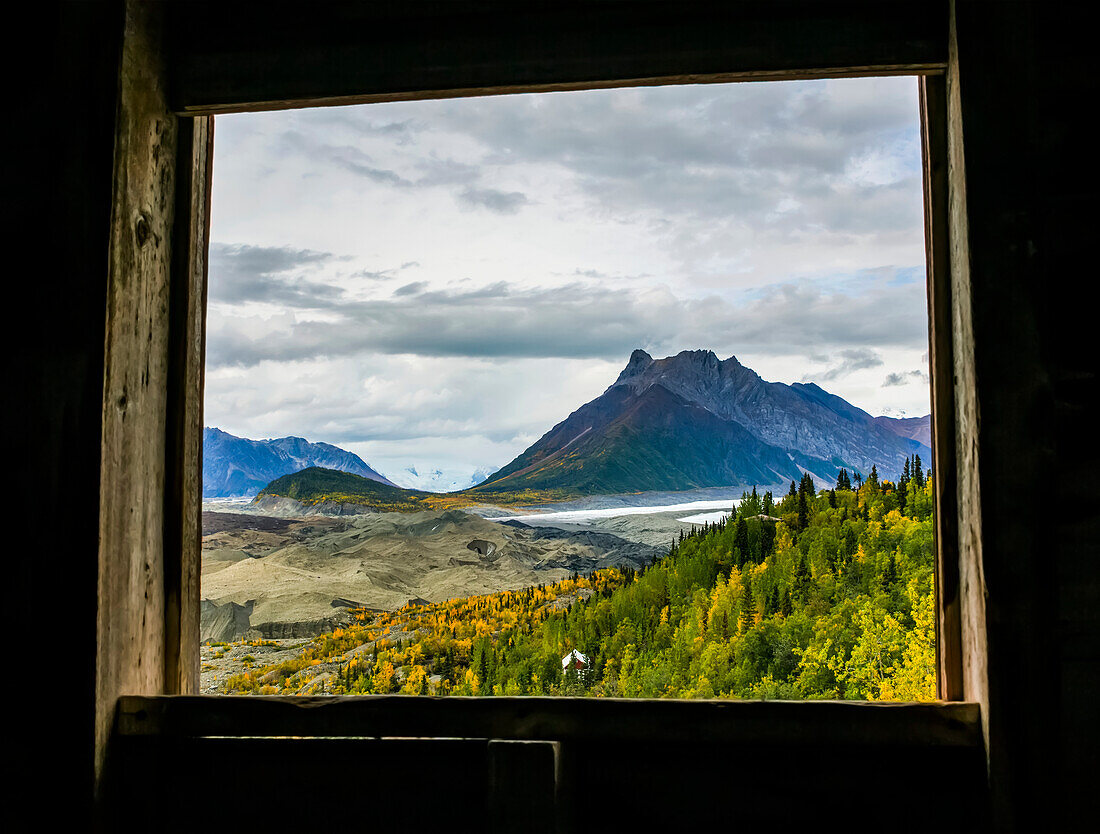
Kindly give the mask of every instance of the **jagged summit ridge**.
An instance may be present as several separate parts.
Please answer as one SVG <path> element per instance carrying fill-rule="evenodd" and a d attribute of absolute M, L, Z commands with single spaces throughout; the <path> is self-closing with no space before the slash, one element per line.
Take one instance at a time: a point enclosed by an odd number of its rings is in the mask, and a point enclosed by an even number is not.
<path fill-rule="evenodd" d="M 930 460 L 930 449 L 815 384 L 767 382 L 732 356 L 721 361 L 712 350 L 687 350 L 660 360 L 637 348 L 613 384 L 600 396 L 575 411 L 482 485 L 484 489 L 558 488 L 588 493 L 645 490 L 670 490 L 743 484 L 774 484 L 797 479 L 807 470 L 824 479 L 833 479 L 841 466 L 866 473 L 875 464 L 883 477 L 897 477 L 907 457 L 915 453 Z"/>
<path fill-rule="evenodd" d="M 723 419 L 733 419 L 743 423 L 749 417 L 738 405 L 739 399 L 756 384 L 765 384 L 756 373 L 744 367 L 734 355 L 721 361 L 712 350 L 685 350 L 673 356 L 655 360 L 642 350 L 636 350 L 612 387 L 627 386 L 634 394 L 641 394 L 653 385 L 660 385 L 675 394 L 710 411 Z"/>

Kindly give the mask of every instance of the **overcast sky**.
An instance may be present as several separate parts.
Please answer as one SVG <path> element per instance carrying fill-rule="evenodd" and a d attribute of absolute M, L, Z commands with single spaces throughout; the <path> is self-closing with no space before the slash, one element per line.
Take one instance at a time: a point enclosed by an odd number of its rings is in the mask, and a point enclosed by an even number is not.
<path fill-rule="evenodd" d="M 407 465 L 464 476 L 476 468 L 496 469 L 613 382 L 635 347 L 659 357 L 703 347 L 737 359 L 772 382 L 814 381 L 874 415 L 915 416 L 929 412 L 919 116 L 914 77 L 642 88 L 411 102 L 216 117 L 206 377 L 205 424 L 254 439 L 294 434 L 348 448 L 399 483 Z"/>

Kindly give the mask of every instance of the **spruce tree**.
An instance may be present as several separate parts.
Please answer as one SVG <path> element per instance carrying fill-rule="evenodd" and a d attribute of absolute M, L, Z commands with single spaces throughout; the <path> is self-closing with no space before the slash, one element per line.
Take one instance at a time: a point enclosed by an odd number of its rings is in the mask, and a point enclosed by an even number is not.
<path fill-rule="evenodd" d="M 796 560 L 792 584 L 794 596 L 800 600 L 804 599 L 806 587 L 810 580 L 810 574 L 805 562 L 805 557 L 799 554 Z"/>
<path fill-rule="evenodd" d="M 897 567 L 895 557 L 891 552 L 882 575 L 882 581 L 884 590 L 889 591 L 897 580 Z"/>
<path fill-rule="evenodd" d="M 752 607 L 752 598 L 747 579 L 743 579 L 743 588 L 740 601 L 740 608 L 738 620 L 738 629 L 739 633 L 744 633 L 753 624 Z"/>
<path fill-rule="evenodd" d="M 837 478 L 836 485 L 836 490 L 851 490 L 852 487 L 849 475 L 845 468 L 841 468 Z"/>
<path fill-rule="evenodd" d="M 774 545 L 776 529 L 774 522 L 764 521 L 761 526 L 760 548 L 761 550 L 761 562 L 767 559 L 772 552 Z"/>
<path fill-rule="evenodd" d="M 773 517 L 775 513 L 775 506 L 773 497 L 771 491 L 766 491 L 764 495 L 762 506 L 762 513 Z"/>
<path fill-rule="evenodd" d="M 812 476 L 807 473 L 805 473 L 802 477 L 799 487 L 799 492 L 804 493 L 811 497 L 815 495 L 816 491 Z"/>
<path fill-rule="evenodd" d="M 908 488 L 911 478 L 910 460 L 907 456 L 903 469 L 902 474 L 897 486 L 899 510 L 904 516 L 905 511 Z"/>
<path fill-rule="evenodd" d="M 736 526 L 735 531 L 734 545 L 737 550 L 737 555 L 735 559 L 736 566 L 740 568 L 748 558 L 749 552 L 749 546 L 747 529 L 747 525 L 744 518 L 739 516 Z"/>

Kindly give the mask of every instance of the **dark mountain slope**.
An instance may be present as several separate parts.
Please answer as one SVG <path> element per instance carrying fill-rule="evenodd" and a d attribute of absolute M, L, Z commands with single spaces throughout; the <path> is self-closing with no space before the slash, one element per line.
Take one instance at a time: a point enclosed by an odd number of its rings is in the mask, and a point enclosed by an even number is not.
<path fill-rule="evenodd" d="M 518 458 L 471 492 L 530 489 L 565 489 L 590 494 L 656 490 L 675 491 L 730 484 L 772 484 L 801 477 L 802 471 L 787 452 L 760 440 L 736 422 L 721 419 L 697 404 L 690 403 L 657 384 L 638 394 L 619 386 L 576 411 Z M 831 466 L 827 461 L 812 461 L 822 472 Z"/>
<path fill-rule="evenodd" d="M 278 477 L 265 486 L 253 501 L 254 505 L 270 508 L 270 498 L 288 498 L 313 511 L 338 514 L 370 511 L 397 512 L 415 512 L 427 509 L 442 509 L 450 504 L 459 506 L 469 503 L 460 498 L 448 500 L 448 496 L 408 489 L 366 478 L 353 473 L 317 467 L 312 467 Z"/>
<path fill-rule="evenodd" d="M 643 351 L 635 350 L 627 366 L 611 388 L 624 386 L 638 392 L 656 383 L 709 410 L 720 418 L 736 421 L 767 443 L 816 458 L 842 460 L 850 467 L 866 472 L 875 464 L 887 475 L 900 473 L 906 457 L 918 452 L 923 456 L 931 452 L 927 447 L 877 423 L 871 415 L 812 383 L 790 385 L 766 382 L 752 370 L 741 365 L 735 357 L 720 361 L 712 351 L 685 351 L 671 357 L 655 360 Z"/>
<path fill-rule="evenodd" d="M 253 440 L 234 436 L 215 428 L 205 428 L 203 436 L 203 498 L 256 495 L 267 484 L 280 476 L 314 466 L 350 472 L 383 484 L 394 485 L 354 454 L 327 443 L 312 443 L 300 437 L 288 437 L 266 440 Z"/>
<path fill-rule="evenodd" d="M 926 446 L 931 447 L 931 414 L 922 417 L 908 418 L 894 418 L 883 416 L 874 418 L 876 423 L 900 436 L 915 440 Z"/>
<path fill-rule="evenodd" d="M 618 378 L 601 396 L 582 406 L 513 461 L 470 492 L 515 491 L 526 489 L 555 489 L 587 494 L 766 484 L 798 479 L 806 469 L 823 478 L 834 478 L 840 467 L 866 472 L 876 464 L 883 477 L 896 477 L 908 456 L 917 453 L 931 460 L 929 447 L 877 423 L 869 414 L 814 384 L 768 383 L 732 357 L 722 362 L 711 351 L 687 351 L 658 361 L 637 349 Z"/>

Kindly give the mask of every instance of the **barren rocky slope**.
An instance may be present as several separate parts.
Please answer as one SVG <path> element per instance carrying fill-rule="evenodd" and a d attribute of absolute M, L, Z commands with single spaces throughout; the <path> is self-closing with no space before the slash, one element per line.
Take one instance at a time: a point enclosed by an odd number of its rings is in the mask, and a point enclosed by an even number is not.
<path fill-rule="evenodd" d="M 201 591 L 203 600 L 201 640 L 233 640 L 248 636 L 274 638 L 307 636 L 329 630 L 345 620 L 350 607 L 392 610 L 413 599 L 438 600 L 525 587 L 616 564 L 643 565 L 657 553 L 655 548 L 611 535 L 579 531 L 551 535 L 522 525 L 494 523 L 458 510 L 445 512 L 377 513 L 338 518 L 320 516 L 296 519 L 204 511 Z"/>

